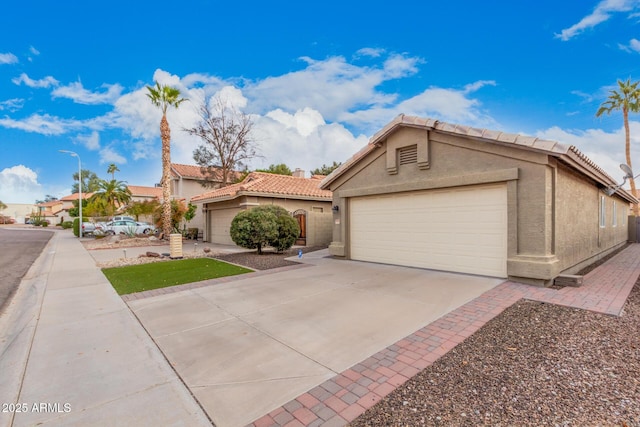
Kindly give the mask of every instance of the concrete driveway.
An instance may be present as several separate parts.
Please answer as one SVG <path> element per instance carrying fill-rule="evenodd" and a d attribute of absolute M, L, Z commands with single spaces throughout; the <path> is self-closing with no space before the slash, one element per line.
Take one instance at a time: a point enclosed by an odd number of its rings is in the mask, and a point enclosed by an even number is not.
<path fill-rule="evenodd" d="M 421 328 L 504 281 L 499 279 L 367 263 L 329 259 L 325 250 L 304 256 L 307 267 L 180 292 L 132 301 L 129 305 L 216 425 L 220 427 L 245 425 Z"/>

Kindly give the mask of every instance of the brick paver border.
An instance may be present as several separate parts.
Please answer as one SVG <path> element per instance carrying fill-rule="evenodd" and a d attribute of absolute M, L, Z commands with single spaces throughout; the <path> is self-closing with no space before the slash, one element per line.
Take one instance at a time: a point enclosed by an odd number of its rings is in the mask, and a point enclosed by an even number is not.
<path fill-rule="evenodd" d="M 316 427 L 342 426 L 353 420 L 384 397 L 422 370 L 430 365 L 511 305 L 522 298 L 589 310 L 612 315 L 620 315 L 626 300 L 640 273 L 640 244 L 633 244 L 585 276 L 583 285 L 579 288 L 566 287 L 561 289 L 540 288 L 507 281 L 501 284 L 392 345 L 364 360 L 251 423 L 251 427 L 307 426 Z"/>

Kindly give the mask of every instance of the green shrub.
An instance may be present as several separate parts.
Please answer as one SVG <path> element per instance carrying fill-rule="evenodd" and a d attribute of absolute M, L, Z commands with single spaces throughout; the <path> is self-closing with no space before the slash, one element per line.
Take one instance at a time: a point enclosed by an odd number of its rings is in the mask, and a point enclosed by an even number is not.
<path fill-rule="evenodd" d="M 73 222 L 69 221 L 65 221 L 60 224 L 63 229 L 68 229 L 73 227 Z"/>
<path fill-rule="evenodd" d="M 76 237 L 79 237 L 79 228 L 80 220 L 79 218 L 75 218 L 73 221 L 73 232 Z M 87 218 L 83 218 L 83 222 L 87 222 L 88 220 Z"/>
<path fill-rule="evenodd" d="M 274 205 L 263 206 L 265 209 L 275 214 L 277 218 L 276 222 L 278 232 L 276 237 L 268 242 L 269 245 L 275 248 L 278 252 L 282 252 L 292 247 L 300 233 L 298 222 L 282 207 Z"/>
<path fill-rule="evenodd" d="M 258 253 L 262 254 L 262 248 L 266 246 L 271 246 L 280 252 L 291 247 L 299 234 L 299 228 L 297 223 L 284 208 L 273 205 L 267 205 L 240 212 L 233 220 L 231 226 L 230 233 L 232 240 L 238 245 L 250 249 L 257 249 Z"/>
<path fill-rule="evenodd" d="M 41 224 L 42 227 L 48 227 L 49 223 L 46 221 L 42 221 Z"/>

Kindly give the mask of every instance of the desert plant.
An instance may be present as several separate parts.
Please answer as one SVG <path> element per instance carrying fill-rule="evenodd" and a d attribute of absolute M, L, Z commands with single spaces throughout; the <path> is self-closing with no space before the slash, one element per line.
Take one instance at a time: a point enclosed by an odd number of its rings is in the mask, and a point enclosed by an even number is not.
<path fill-rule="evenodd" d="M 73 227 L 73 222 L 71 221 L 63 221 L 61 225 L 63 229 L 68 229 Z"/>

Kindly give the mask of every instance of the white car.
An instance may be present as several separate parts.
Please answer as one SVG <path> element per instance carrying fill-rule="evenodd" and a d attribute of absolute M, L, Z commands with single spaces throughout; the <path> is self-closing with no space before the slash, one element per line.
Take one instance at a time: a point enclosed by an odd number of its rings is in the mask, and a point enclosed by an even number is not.
<path fill-rule="evenodd" d="M 129 220 L 119 220 L 106 223 L 103 228 L 104 233 L 112 235 L 119 234 L 125 234 L 129 235 L 140 234 L 148 234 L 153 231 L 153 227 L 149 224 L 137 222 Z"/>

